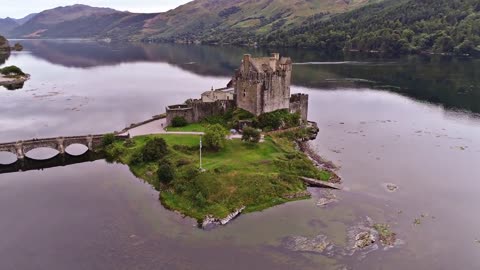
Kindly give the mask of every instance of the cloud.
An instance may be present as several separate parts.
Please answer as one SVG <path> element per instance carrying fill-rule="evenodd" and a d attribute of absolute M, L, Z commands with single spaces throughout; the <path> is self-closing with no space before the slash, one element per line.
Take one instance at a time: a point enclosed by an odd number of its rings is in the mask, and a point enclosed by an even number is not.
<path fill-rule="evenodd" d="M 185 3 L 191 0 L 134 0 L 136 1 L 128 0 L 43 0 L 39 1 L 25 0 L 17 0 L 15 1 L 10 1 L 8 5 L 1 4 L 2 8 L 0 10 L 0 18 L 8 17 L 17 18 L 21 18 L 32 13 L 37 13 L 42 11 L 60 6 L 66 6 L 76 4 L 83 4 L 100 7 L 108 7 L 123 11 L 127 10 L 133 12 L 151 13 L 167 11 Z M 8 0 L 0 0 L 0 2 L 6 1 Z"/>

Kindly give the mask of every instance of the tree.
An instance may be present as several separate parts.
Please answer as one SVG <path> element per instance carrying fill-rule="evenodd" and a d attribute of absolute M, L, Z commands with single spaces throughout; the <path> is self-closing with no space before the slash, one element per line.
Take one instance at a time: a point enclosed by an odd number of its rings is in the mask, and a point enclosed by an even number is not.
<path fill-rule="evenodd" d="M 211 125 L 207 126 L 204 137 L 204 141 L 206 148 L 210 149 L 211 150 L 217 151 L 223 148 L 224 148 L 226 139 L 225 137 L 228 133 L 224 127 L 219 124 L 213 124 L 215 125 Z"/>
<path fill-rule="evenodd" d="M 116 138 L 114 134 L 110 133 L 111 134 L 105 134 L 102 138 L 102 139 L 101 143 L 103 147 L 106 147 L 113 144 L 115 142 Z"/>
<path fill-rule="evenodd" d="M 149 162 L 156 161 L 161 159 L 166 155 L 168 154 L 168 147 L 164 139 L 162 138 L 154 138 L 153 140 L 149 140 L 146 144 L 143 149 L 143 160 L 147 162 Z"/>
<path fill-rule="evenodd" d="M 175 174 L 174 168 L 170 162 L 164 160 L 160 162 L 159 167 L 157 171 L 157 175 L 160 181 L 161 182 L 167 184 L 174 180 Z"/>
<path fill-rule="evenodd" d="M 250 127 L 246 127 L 243 129 L 242 140 L 242 141 L 254 143 L 258 143 L 260 141 L 261 135 L 260 131 L 256 129 Z"/>
<path fill-rule="evenodd" d="M 188 123 L 186 119 L 184 117 L 180 116 L 177 116 L 173 118 L 171 123 L 172 127 L 183 127 L 187 125 Z"/>

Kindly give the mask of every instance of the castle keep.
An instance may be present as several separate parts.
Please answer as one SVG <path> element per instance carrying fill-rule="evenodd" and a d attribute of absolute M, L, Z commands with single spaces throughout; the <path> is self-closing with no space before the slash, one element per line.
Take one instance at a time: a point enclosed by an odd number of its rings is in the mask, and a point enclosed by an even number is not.
<path fill-rule="evenodd" d="M 253 58 L 249 55 L 244 55 L 241 67 L 235 73 L 233 81 L 236 104 L 238 107 L 246 110 L 258 116 L 258 115 L 282 109 L 289 109 L 290 105 L 290 87 L 292 67 L 291 59 L 284 57 L 280 58 L 280 54 L 275 53 L 271 57 Z"/>
<path fill-rule="evenodd" d="M 240 108 L 246 110 L 257 116 L 261 114 L 283 109 L 287 109 L 292 113 L 299 113 L 303 121 L 306 122 L 308 115 L 308 95 L 304 94 L 297 94 L 291 95 L 290 90 L 292 67 L 292 62 L 290 58 L 286 57 L 280 57 L 279 53 L 275 53 L 270 57 L 255 58 L 248 54 L 244 55 L 241 65 L 236 71 L 232 79 L 225 88 L 208 90 L 202 94 L 200 99 L 187 100 L 184 104 L 172 105 L 166 108 L 168 126 L 174 118 L 178 116 L 184 117 L 189 123 L 198 122 L 209 116 L 226 113 L 229 109 Z"/>

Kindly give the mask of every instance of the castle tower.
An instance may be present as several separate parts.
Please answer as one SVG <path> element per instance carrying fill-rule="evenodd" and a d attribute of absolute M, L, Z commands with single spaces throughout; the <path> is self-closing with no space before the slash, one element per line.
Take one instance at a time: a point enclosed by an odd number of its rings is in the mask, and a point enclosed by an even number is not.
<path fill-rule="evenodd" d="M 274 53 L 271 57 L 254 58 L 248 54 L 244 55 L 241 66 L 236 72 L 233 81 L 236 105 L 240 108 L 244 109 L 256 115 L 283 109 L 289 109 L 290 101 L 290 90 L 292 66 L 292 62 L 290 58 L 282 57 L 278 53 Z"/>

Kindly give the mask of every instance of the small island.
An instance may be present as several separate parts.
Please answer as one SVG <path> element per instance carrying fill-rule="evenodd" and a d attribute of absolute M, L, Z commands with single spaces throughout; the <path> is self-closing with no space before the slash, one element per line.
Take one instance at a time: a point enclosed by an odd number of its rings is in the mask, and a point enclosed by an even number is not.
<path fill-rule="evenodd" d="M 0 68 L 0 86 L 4 86 L 6 88 L 10 90 L 18 89 L 23 87 L 25 81 L 27 81 L 31 76 L 22 71 L 19 67 L 13 66 L 8 66 L 6 67 Z M 8 40 L 2 36 L 0 36 L 0 59 L 4 59 L 6 60 L 9 56 L 12 50 L 19 51 L 23 50 L 23 46 L 17 42 L 14 47 L 10 47 Z"/>
<path fill-rule="evenodd" d="M 30 75 L 25 73 L 19 68 L 16 66 L 6 66 L 8 67 L 0 68 L 0 86 L 3 86 L 10 90 L 12 90 L 19 89 L 23 87 L 25 81 L 27 81 L 30 77 Z"/>
<path fill-rule="evenodd" d="M 134 174 L 154 186 L 160 193 L 160 199 L 164 206 L 187 216 L 195 218 L 204 227 L 210 224 L 225 224 L 240 213 L 258 211 L 290 201 L 309 198 L 307 185 L 328 185 L 329 181 L 334 182 L 340 180 L 333 171 L 319 166 L 312 158 L 300 150 L 299 144 L 315 137 L 318 129 L 315 123 L 307 121 L 308 95 L 302 94 L 290 95 L 291 60 L 275 54 L 271 57 L 253 58 L 246 54 L 240 68 L 225 88 L 205 92 L 200 99 L 188 100 L 183 104 L 168 106 L 164 121 L 168 129 L 162 134 L 141 136 L 119 141 L 113 134 L 104 136 L 102 146 L 108 159 L 128 165 Z"/>

